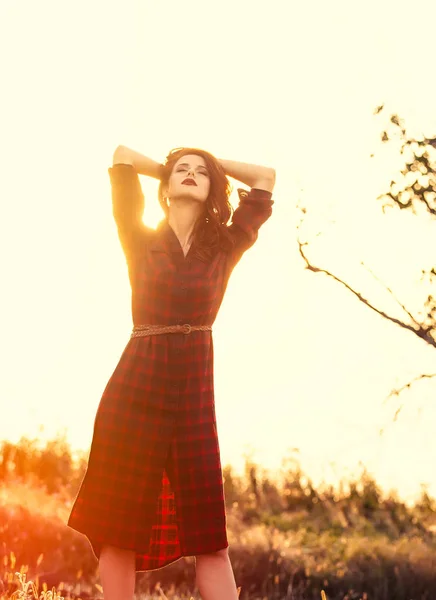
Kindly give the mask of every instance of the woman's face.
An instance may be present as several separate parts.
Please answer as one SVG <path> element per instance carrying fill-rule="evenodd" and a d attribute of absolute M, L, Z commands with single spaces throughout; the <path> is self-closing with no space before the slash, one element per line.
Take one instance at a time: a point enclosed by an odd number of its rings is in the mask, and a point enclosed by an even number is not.
<path fill-rule="evenodd" d="M 171 201 L 178 200 L 190 200 L 203 203 L 207 200 L 210 189 L 210 180 L 208 170 L 205 161 L 200 155 L 188 154 L 181 157 L 174 166 L 168 184 L 166 191 L 166 195 Z"/>

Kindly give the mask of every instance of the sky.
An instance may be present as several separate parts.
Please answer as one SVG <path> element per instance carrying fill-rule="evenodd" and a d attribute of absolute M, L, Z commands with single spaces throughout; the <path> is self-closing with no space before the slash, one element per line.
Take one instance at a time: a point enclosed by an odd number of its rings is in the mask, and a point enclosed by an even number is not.
<path fill-rule="evenodd" d="M 407 306 L 417 311 L 427 292 L 419 282 L 421 268 L 434 266 L 436 251 L 434 223 L 397 210 L 384 215 L 377 198 L 402 166 L 397 143 L 381 145 L 380 134 L 393 112 L 404 118 L 411 135 L 436 135 L 435 88 L 426 57 L 432 56 L 436 4 L 424 0 L 414 13 L 404 0 L 370 0 L 365 3 L 279 0 L 223 0 L 219 3 L 131 0 L 122 2 L 77 0 L 74 4 L 55 1 L 7 0 L 0 4 L 0 35 L 2 94 L 0 112 L 2 304 L 1 313 L 0 437 L 16 440 L 22 435 L 49 437 L 64 429 L 74 448 L 89 448 L 99 399 L 132 330 L 127 271 L 112 218 L 108 172 L 116 145 L 123 144 L 161 162 L 174 146 L 201 146 L 219 157 L 275 167 L 274 213 L 233 274 L 214 328 L 216 405 L 222 460 L 240 470 L 246 453 L 269 469 L 279 468 L 284 457 L 292 453 L 315 484 L 354 476 L 365 465 L 386 492 L 394 488 L 406 500 L 414 498 L 424 484 L 436 496 L 436 443 L 434 437 L 436 379 L 418 383 L 401 397 L 405 406 L 396 422 L 392 422 L 398 402 L 386 399 L 390 391 L 423 372 L 435 372 L 434 351 L 414 335 L 377 316 L 334 281 L 305 270 L 296 245 L 301 204 L 307 208 L 302 230 L 311 260 L 345 278 L 391 314 L 402 315 L 391 296 L 368 269 L 389 285 Z M 157 199 L 157 182 L 140 177 L 147 203 L 143 221 L 154 227 L 162 216 Z M 386 109 L 375 117 L 374 108 L 383 103 Z"/>

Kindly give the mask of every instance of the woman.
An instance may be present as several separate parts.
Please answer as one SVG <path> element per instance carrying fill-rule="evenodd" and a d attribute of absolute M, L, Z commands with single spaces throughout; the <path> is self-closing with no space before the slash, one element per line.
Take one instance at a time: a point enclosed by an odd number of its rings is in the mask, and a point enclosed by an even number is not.
<path fill-rule="evenodd" d="M 231 272 L 245 251 L 256 242 L 259 228 L 271 215 L 275 171 L 270 168 L 219 159 L 202 150 L 187 147 L 173 150 L 162 165 L 124 146 L 118 146 L 113 157 L 113 166 L 108 169 L 112 190 L 113 213 L 128 269 L 132 293 L 133 332 L 105 389 L 96 414 L 88 467 L 67 524 L 86 535 L 98 560 L 105 600 L 133 599 L 136 572 L 161 568 L 185 556 L 196 556 L 196 583 L 204 600 L 231 600 L 237 598 L 237 590 L 229 558 L 222 476 L 214 401 L 212 326 L 222 301 Z M 159 178 L 159 198 L 165 217 L 155 230 L 143 225 L 144 198 L 138 174 Z M 233 213 L 229 202 L 230 186 L 226 174 L 253 188 L 249 192 L 239 189 L 239 206 Z"/>

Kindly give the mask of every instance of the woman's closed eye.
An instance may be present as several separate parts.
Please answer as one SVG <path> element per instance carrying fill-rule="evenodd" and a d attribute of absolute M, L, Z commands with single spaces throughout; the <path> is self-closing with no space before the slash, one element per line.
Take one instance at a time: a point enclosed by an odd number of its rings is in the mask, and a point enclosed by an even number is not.
<path fill-rule="evenodd" d="M 188 171 L 188 168 L 184 167 L 179 167 L 176 172 L 183 172 Z M 197 173 L 200 175 L 205 175 L 203 176 L 209 177 L 209 176 L 208 172 L 204 171 L 198 171 Z"/>

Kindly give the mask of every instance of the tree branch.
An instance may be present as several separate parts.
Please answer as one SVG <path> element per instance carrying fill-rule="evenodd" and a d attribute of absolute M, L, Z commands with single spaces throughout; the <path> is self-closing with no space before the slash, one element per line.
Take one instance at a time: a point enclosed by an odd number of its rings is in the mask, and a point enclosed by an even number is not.
<path fill-rule="evenodd" d="M 419 328 L 421 325 L 409 311 L 400 301 L 395 295 L 391 289 L 361 260 L 361 265 L 373 276 L 375 280 L 379 283 L 389 292 L 392 297 L 396 302 L 409 317 L 414 324 Z"/>
<path fill-rule="evenodd" d="M 300 254 L 306 265 L 306 269 L 316 273 L 323 273 L 335 280 L 346 288 L 364 304 L 381 316 L 403 328 L 413 333 L 430 345 L 436 348 L 436 341 L 431 334 L 432 329 L 424 327 L 416 322 L 416 327 L 400 320 L 377 308 L 366 298 L 360 293 L 355 290 L 348 284 L 328 270 L 312 265 L 309 261 L 304 251 L 304 247 L 308 245 L 308 242 L 301 242 L 301 240 L 297 238 Z"/>

